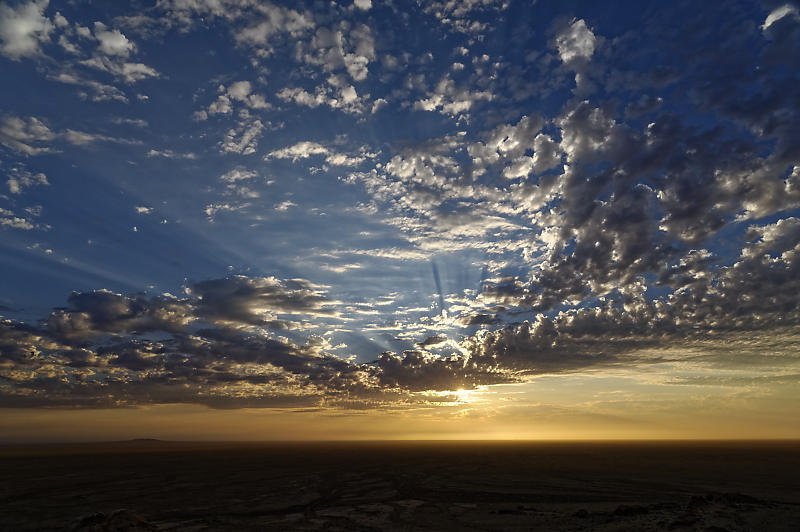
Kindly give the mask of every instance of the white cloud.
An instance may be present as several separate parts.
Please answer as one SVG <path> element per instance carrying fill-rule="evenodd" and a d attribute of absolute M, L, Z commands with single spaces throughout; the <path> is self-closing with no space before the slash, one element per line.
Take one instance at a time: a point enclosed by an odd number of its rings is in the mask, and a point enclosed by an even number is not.
<path fill-rule="evenodd" d="M 11 116 L 0 119 L 0 144 L 14 151 L 30 155 L 51 151 L 51 148 L 45 144 L 55 139 L 56 135 L 53 131 L 37 118 L 33 117 L 23 118 Z"/>
<path fill-rule="evenodd" d="M 122 91 L 113 86 L 105 84 L 92 80 L 83 78 L 78 76 L 73 73 L 62 72 L 50 79 L 61 83 L 84 87 L 90 89 L 94 93 L 90 96 L 85 93 L 81 93 L 81 97 L 90 99 L 92 101 L 101 101 L 116 100 L 124 103 L 128 103 L 128 99 Z"/>
<path fill-rule="evenodd" d="M 239 81 L 230 85 L 227 90 L 228 95 L 232 98 L 239 101 L 246 101 L 247 97 L 251 93 L 252 89 L 251 83 L 248 81 Z"/>
<path fill-rule="evenodd" d="M 141 63 L 126 62 L 106 56 L 96 56 L 80 62 L 80 63 L 86 66 L 107 72 L 130 83 L 151 77 L 158 77 L 159 73 L 153 68 Z"/>
<path fill-rule="evenodd" d="M 97 142 L 114 142 L 132 144 L 136 144 L 136 141 L 69 129 L 59 132 L 53 131 L 39 119 L 35 117 L 22 118 L 13 116 L 0 118 L 0 144 L 14 151 L 28 155 L 34 155 L 54 151 L 51 145 L 54 141 L 61 140 L 73 145 L 82 146 Z"/>
<path fill-rule="evenodd" d="M 145 120 L 141 119 L 134 119 L 118 117 L 112 120 L 113 123 L 119 125 L 127 125 L 136 127 L 145 128 L 149 127 L 149 123 Z"/>
<path fill-rule="evenodd" d="M 370 0 L 354 0 L 354 6 L 360 9 L 365 10 L 369 10 L 372 6 L 372 1 Z"/>
<path fill-rule="evenodd" d="M 775 9 L 769 13 L 761 27 L 764 31 L 777 21 L 787 16 L 792 16 L 798 19 L 798 7 L 788 4 L 786 4 Z"/>
<path fill-rule="evenodd" d="M 27 3 L 19 4 L 16 9 L 3 3 L 0 8 L 0 53 L 13 60 L 18 60 L 22 57 L 28 57 L 40 55 L 40 44 L 50 39 L 50 32 L 55 28 L 50 20 L 44 16 L 44 12 L 50 0 L 36 0 Z"/>
<path fill-rule="evenodd" d="M 300 159 L 306 159 L 312 156 L 319 155 L 324 155 L 326 163 L 333 166 L 357 166 L 367 159 L 376 156 L 372 153 L 368 153 L 363 146 L 360 153 L 353 155 L 342 153 L 338 153 L 316 142 L 308 141 L 302 141 L 290 146 L 273 151 L 265 156 L 265 160 L 276 159 L 290 159 L 294 162 Z"/>
<path fill-rule="evenodd" d="M 294 145 L 270 152 L 265 158 L 266 159 L 274 158 L 283 159 L 291 159 L 296 162 L 299 159 L 304 159 L 314 155 L 320 154 L 325 155 L 329 153 L 328 149 L 316 142 L 306 141 L 302 141 Z"/>
<path fill-rule="evenodd" d="M 244 155 L 254 154 L 264 127 L 263 123 L 259 120 L 250 119 L 248 115 L 243 118 L 236 127 L 232 128 L 227 132 L 225 137 L 220 143 L 221 152 L 236 153 Z"/>
<path fill-rule="evenodd" d="M 154 208 L 143 206 L 135 206 L 134 208 L 137 213 L 140 214 L 148 214 L 152 213 L 153 209 Z"/>
<path fill-rule="evenodd" d="M 253 178 L 257 176 L 258 172 L 237 167 L 224 174 L 220 176 L 220 180 L 231 183 L 234 183 L 238 181 L 248 180 Z"/>
<path fill-rule="evenodd" d="M 364 98 L 360 98 L 352 86 L 341 83 L 342 76 L 333 76 L 327 81 L 337 89 L 335 90 L 323 85 L 318 86 L 313 94 L 303 89 L 295 87 L 286 87 L 275 95 L 280 99 L 287 102 L 293 102 L 299 105 L 315 108 L 321 105 L 326 105 L 334 109 L 339 109 L 352 114 L 362 114 L 365 109 L 365 100 L 369 97 L 368 93 Z"/>
<path fill-rule="evenodd" d="M 588 27 L 583 19 L 575 21 L 567 28 L 556 37 L 556 44 L 561 60 L 566 63 L 578 59 L 588 59 L 593 55 L 596 45 L 596 37 Z"/>
<path fill-rule="evenodd" d="M 156 157 L 160 157 L 170 159 L 185 159 L 192 160 L 197 158 L 197 154 L 190 152 L 184 153 L 174 152 L 173 150 L 169 149 L 162 150 L 150 149 L 147 154 L 148 158 Z"/>
<path fill-rule="evenodd" d="M 363 24 L 352 27 L 343 22 L 337 26 L 318 28 L 307 47 L 307 51 L 301 57 L 307 63 L 321 66 L 325 71 L 333 72 L 343 67 L 354 81 L 362 81 L 367 78 L 369 62 L 375 60 L 374 38 L 369 27 Z"/>
<path fill-rule="evenodd" d="M 24 168 L 15 167 L 10 170 L 7 185 L 11 194 L 20 194 L 26 188 L 38 185 L 46 186 L 49 185 L 45 174 L 40 172 L 35 174 Z"/>
<path fill-rule="evenodd" d="M 295 207 L 298 205 L 290 200 L 286 200 L 276 205 L 275 204 L 274 209 L 277 211 L 284 212 L 288 211 L 291 207 Z"/>
<path fill-rule="evenodd" d="M 29 220 L 25 218 L 16 215 L 14 212 L 7 209 L 0 208 L 0 227 L 6 228 L 6 227 L 15 229 L 28 230 L 32 230 L 37 228 L 37 226 Z"/>
<path fill-rule="evenodd" d="M 252 84 L 248 81 L 237 81 L 226 87 L 220 84 L 218 88 L 219 95 L 215 101 L 211 103 L 206 111 L 199 111 L 195 113 L 195 118 L 199 120 L 205 120 L 209 115 L 224 114 L 230 114 L 234 111 L 233 102 L 237 101 L 242 103 L 252 109 L 268 109 L 272 107 L 265 99 L 262 95 L 252 93 Z"/>
<path fill-rule="evenodd" d="M 237 204 L 233 203 L 213 203 L 215 204 L 210 204 L 205 207 L 204 211 L 207 216 L 209 221 L 213 222 L 217 213 L 224 212 L 235 212 L 246 208 L 250 206 L 250 203 L 241 203 Z"/>
<path fill-rule="evenodd" d="M 256 10 L 261 17 L 258 21 L 236 32 L 234 36 L 238 43 L 267 46 L 269 38 L 276 34 L 285 32 L 295 36 L 314 26 L 313 22 L 308 14 L 266 3 L 257 5 Z"/>
<path fill-rule="evenodd" d="M 118 29 L 108 30 L 104 23 L 99 22 L 95 22 L 94 26 L 95 30 L 95 36 L 99 42 L 99 49 L 103 54 L 115 56 L 126 57 L 133 51 L 135 47 L 133 43 L 126 38 Z"/>
<path fill-rule="evenodd" d="M 489 24 L 480 20 L 495 19 L 499 17 L 500 12 L 506 9 L 509 4 L 508 0 L 438 0 L 424 2 L 425 12 L 433 15 L 443 24 L 449 26 L 454 30 L 466 34 L 477 35 L 488 28 Z"/>
<path fill-rule="evenodd" d="M 481 100 L 490 101 L 494 98 L 493 94 L 487 90 L 470 91 L 467 86 L 456 87 L 455 83 L 448 73 L 438 82 L 436 88 L 427 94 L 427 98 L 421 99 L 414 103 L 413 109 L 429 111 L 438 111 L 444 114 L 455 117 L 466 114 L 472 107 L 477 102 Z"/>

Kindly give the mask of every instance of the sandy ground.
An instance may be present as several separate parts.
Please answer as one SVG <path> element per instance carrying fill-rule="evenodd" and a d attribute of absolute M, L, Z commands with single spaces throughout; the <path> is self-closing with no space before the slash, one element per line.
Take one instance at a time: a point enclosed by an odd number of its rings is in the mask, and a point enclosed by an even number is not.
<path fill-rule="evenodd" d="M 800 442 L 762 443 L 687 442 L 633 443 L 449 443 L 445 442 L 369 443 L 195 444 L 139 441 L 108 444 L 0 447 L 0 529 L 5 531 L 44 530 L 102 531 L 142 530 L 179 531 L 235 530 L 456 530 L 637 531 L 660 530 L 720 532 L 725 531 L 800 531 Z"/>

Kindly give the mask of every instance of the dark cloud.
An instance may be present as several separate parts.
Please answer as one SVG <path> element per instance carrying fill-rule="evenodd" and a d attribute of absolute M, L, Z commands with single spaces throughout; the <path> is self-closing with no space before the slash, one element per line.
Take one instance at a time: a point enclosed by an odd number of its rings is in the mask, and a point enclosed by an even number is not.
<path fill-rule="evenodd" d="M 772 330 L 788 330 L 800 322 L 800 219 L 792 217 L 768 224 L 750 226 L 738 260 L 708 271 L 712 258 L 706 250 L 690 250 L 658 279 L 673 290 L 662 297 L 647 297 L 647 282 L 641 275 L 593 306 L 570 309 L 493 331 L 483 330 L 463 340 L 459 349 L 439 356 L 422 349 L 382 354 L 374 363 L 364 364 L 334 356 L 324 338 L 311 335 L 303 345 L 272 335 L 266 327 L 255 330 L 218 326 L 192 330 L 182 310 L 180 320 L 154 320 L 154 309 L 173 308 L 178 302 L 122 296 L 103 291 L 71 295 L 72 309 L 64 315 L 81 314 L 82 330 L 114 332 L 109 341 L 75 347 L 72 336 L 48 322 L 41 329 L 5 320 L 0 328 L 0 401 L 4 405 L 119 406 L 157 402 L 197 402 L 222 407 L 240 405 L 315 405 L 366 401 L 370 403 L 419 401 L 416 392 L 468 389 L 483 385 L 518 382 L 533 374 L 554 373 L 618 364 L 644 364 L 651 360 L 642 349 L 680 347 L 726 335 L 736 341 Z M 227 281 L 192 284 L 204 294 L 214 293 L 214 316 L 226 316 L 221 322 L 251 323 L 251 301 L 298 313 L 304 307 L 314 314 L 323 304 L 322 296 L 302 282 L 238 278 L 230 285 Z M 165 331 L 161 323 L 186 325 L 160 341 L 132 335 L 148 327 Z M 446 337 L 433 336 L 420 343 L 420 348 L 445 344 Z M 192 308 L 196 303 L 180 302 L 180 309 Z M 232 294 L 230 303 L 221 298 L 224 293 Z"/>
<path fill-rule="evenodd" d="M 274 89 L 292 113 L 291 101 L 364 113 L 374 92 L 374 110 L 394 104 L 404 113 L 436 121 L 436 136 L 359 149 L 358 166 L 341 180 L 362 186 L 371 198 L 360 207 L 396 230 L 398 258 L 483 253 L 487 267 L 479 289 L 452 302 L 435 268 L 439 315 L 410 325 L 417 349 L 384 354 L 366 365 L 367 352 L 336 356 L 323 323 L 338 317 L 339 304 L 329 299 L 325 288 L 300 279 L 236 276 L 188 283 L 182 297 L 116 294 L 107 290 L 74 293 L 37 326 L 6 320 L 0 323 L 0 406 L 120 406 L 164 402 L 197 402 L 220 407 L 366 405 L 417 400 L 418 393 L 520 381 L 534 374 L 566 372 L 617 364 L 646 364 L 646 349 L 677 347 L 721 337 L 736 340 L 800 325 L 800 126 L 800 18 L 792 14 L 764 23 L 768 12 L 738 2 L 666 5 L 631 31 L 605 38 L 601 22 L 569 17 L 552 24 L 544 49 L 516 58 L 482 39 L 492 31 L 489 13 L 503 12 L 506 2 L 433 3 L 422 10 L 461 36 L 468 35 L 470 46 L 450 51 L 460 67 L 438 73 L 432 54 L 384 53 L 392 42 L 363 24 L 333 23 L 306 11 L 228 0 L 221 2 L 160 2 L 145 15 L 117 19 L 143 36 L 175 27 L 186 32 L 209 23 L 229 24 L 235 43 L 261 61 L 292 45 L 296 61 L 332 86 Z M 0 142 L 8 152 L 31 158 L 67 146 L 121 140 L 105 136 L 52 128 L 37 117 L 1 117 Z M 238 121 L 221 145 L 230 151 L 252 153 L 265 125 L 249 112 L 268 106 L 247 80 L 223 87 L 205 114 L 226 115 L 238 107 Z M 272 151 L 300 160 L 331 151 L 318 142 L 304 141 Z M 382 69 L 394 90 L 380 95 L 378 85 L 349 86 Z M 11 193 L 47 180 L 20 174 L 7 184 Z M 3 208 L 8 224 L 34 226 Z M 444 335 L 450 326 L 472 334 L 464 339 Z M 230 182 L 256 176 L 239 166 Z M 240 207 L 220 203 L 211 209 L 235 211 Z M 392 139 L 406 135 L 400 121 Z M 345 94 L 357 99 L 342 108 Z M 99 63 L 113 75 L 114 63 Z"/>
<path fill-rule="evenodd" d="M 279 318 L 278 314 L 302 314 L 307 315 L 330 314 L 329 303 L 317 288 L 302 279 L 283 281 L 273 278 L 233 276 L 190 284 L 187 288 L 188 297 L 181 299 L 170 297 L 147 297 L 142 295 L 126 296 L 105 290 L 73 293 L 68 299 L 70 307 L 57 309 L 46 319 L 46 327 L 51 334 L 62 341 L 75 344 L 84 343 L 101 334 L 136 334 L 157 331 L 175 333 L 184 330 L 188 324 L 199 321 L 234 327 L 256 326 L 279 330 L 296 328 L 296 322 Z"/>
<path fill-rule="evenodd" d="M 178 332 L 192 320 L 191 308 L 187 302 L 167 298 L 138 296 L 128 297 L 105 290 L 98 290 L 90 292 L 75 292 L 67 299 L 72 307 L 55 310 L 46 320 L 47 329 L 55 336 L 63 341 L 79 343 L 103 333 L 138 333 L 152 331 Z"/>
<path fill-rule="evenodd" d="M 298 279 L 282 281 L 272 277 L 255 278 L 240 276 L 233 276 L 222 279 L 217 279 L 190 284 L 188 292 L 193 297 L 194 311 L 197 316 L 213 322 L 233 323 L 262 326 L 273 325 L 277 328 L 289 328 L 288 322 L 277 321 L 266 317 L 274 313 L 299 314 L 318 314 L 331 313 L 326 307 L 327 301 L 317 288 L 307 281 Z"/>
<path fill-rule="evenodd" d="M 501 367 L 524 372 L 551 372 L 611 363 L 644 347 L 684 347 L 691 341 L 729 334 L 746 339 L 754 333 L 790 328 L 800 323 L 800 301 L 796 296 L 800 287 L 800 219 L 787 217 L 773 224 L 751 226 L 747 233 L 748 241 L 736 262 L 711 272 L 706 270 L 711 258 L 707 251 L 692 250 L 674 266 L 663 273 L 659 281 L 671 285 L 675 291 L 663 297 L 647 299 L 644 279 L 630 283 L 615 296 L 596 306 L 562 311 L 550 318 L 541 315 L 532 323 L 525 323 L 490 332 L 484 331 L 464 341 L 472 356 L 478 360 L 487 359 Z"/>
<path fill-rule="evenodd" d="M 440 344 L 447 341 L 447 337 L 441 336 L 429 336 L 423 341 L 418 343 L 417 346 L 424 348 L 428 346 Z"/>
<path fill-rule="evenodd" d="M 379 370 L 378 377 L 381 385 L 391 388 L 397 387 L 411 391 L 469 389 L 481 385 L 516 382 L 515 376 L 499 365 L 483 364 L 473 364 L 470 359 L 460 356 L 441 358 L 426 352 L 413 350 L 404 352 L 400 355 L 389 353 L 383 353 L 375 364 Z"/>

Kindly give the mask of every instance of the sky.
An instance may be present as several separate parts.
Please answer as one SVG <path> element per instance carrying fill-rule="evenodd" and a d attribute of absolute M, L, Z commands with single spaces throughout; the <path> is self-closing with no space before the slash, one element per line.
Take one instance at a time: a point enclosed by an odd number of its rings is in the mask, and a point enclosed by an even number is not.
<path fill-rule="evenodd" d="M 0 414 L 0 441 L 67 441 L 153 437 L 169 439 L 396 439 L 799 438 L 800 430 L 800 8 L 782 1 L 670 2 L 549 2 L 532 0 L 350 1 L 167 0 L 122 2 L 7 0 L 0 2 Z"/>

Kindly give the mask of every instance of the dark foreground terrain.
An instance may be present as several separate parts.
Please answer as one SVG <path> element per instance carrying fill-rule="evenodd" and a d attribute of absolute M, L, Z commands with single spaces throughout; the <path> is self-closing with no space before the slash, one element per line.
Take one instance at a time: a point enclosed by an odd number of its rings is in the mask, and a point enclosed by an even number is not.
<path fill-rule="evenodd" d="M 495 443 L 483 442 L 211 444 L 135 441 L 118 443 L 51 446 L 0 447 L 0 529 L 11 531 L 34 530 L 161 530 L 184 531 L 225 530 L 566 530 L 789 531 L 800 531 L 800 443 L 675 443 Z"/>

